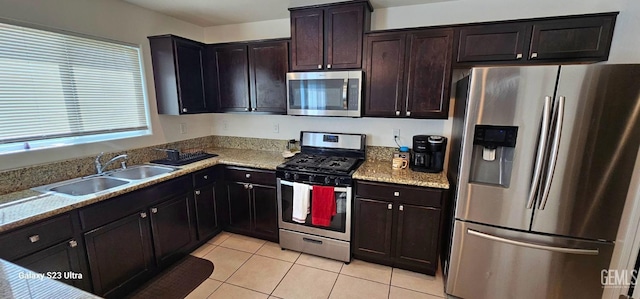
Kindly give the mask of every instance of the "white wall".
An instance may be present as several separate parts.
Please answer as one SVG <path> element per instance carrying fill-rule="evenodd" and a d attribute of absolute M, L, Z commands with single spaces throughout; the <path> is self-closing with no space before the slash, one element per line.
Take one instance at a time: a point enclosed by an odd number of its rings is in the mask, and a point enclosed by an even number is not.
<path fill-rule="evenodd" d="M 203 37 L 203 28 L 120 1 L 107 0 L 0 0 L 0 18 L 10 19 L 25 22 L 142 45 L 146 82 L 151 112 L 153 135 L 151 136 L 108 142 L 7 155 L 0 155 L 0 170 L 9 169 L 77 157 L 97 154 L 101 151 L 116 151 L 124 149 L 148 146 L 173 141 L 209 135 L 211 131 L 211 115 L 175 116 L 158 116 L 157 112 L 149 46 L 147 36 L 170 33 L 201 41 Z M 187 124 L 187 134 L 179 134 L 179 123 Z"/>

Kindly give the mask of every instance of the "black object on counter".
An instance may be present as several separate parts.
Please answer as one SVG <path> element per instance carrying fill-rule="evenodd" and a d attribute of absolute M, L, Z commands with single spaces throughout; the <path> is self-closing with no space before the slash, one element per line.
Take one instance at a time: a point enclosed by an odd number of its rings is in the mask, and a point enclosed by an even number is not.
<path fill-rule="evenodd" d="M 175 166 L 180 166 L 189 164 L 195 162 L 214 157 L 219 156 L 216 154 L 212 154 L 204 152 L 186 153 L 180 153 L 177 151 L 168 151 L 168 157 L 164 159 L 149 161 L 152 163 Z"/>
<path fill-rule="evenodd" d="M 447 138 L 442 136 L 432 135 L 415 135 L 413 138 L 413 149 L 411 153 L 411 159 L 410 168 L 415 171 L 434 173 L 440 172 L 443 170 L 444 158 L 446 150 Z"/>

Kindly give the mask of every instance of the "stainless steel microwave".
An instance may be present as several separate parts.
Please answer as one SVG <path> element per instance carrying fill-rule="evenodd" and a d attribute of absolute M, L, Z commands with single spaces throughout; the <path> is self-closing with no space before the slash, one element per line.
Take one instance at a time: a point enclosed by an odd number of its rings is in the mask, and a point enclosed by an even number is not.
<path fill-rule="evenodd" d="M 362 84 L 363 72 L 359 70 L 357 71 L 308 72 L 287 73 L 287 115 L 332 116 L 361 117 Z"/>

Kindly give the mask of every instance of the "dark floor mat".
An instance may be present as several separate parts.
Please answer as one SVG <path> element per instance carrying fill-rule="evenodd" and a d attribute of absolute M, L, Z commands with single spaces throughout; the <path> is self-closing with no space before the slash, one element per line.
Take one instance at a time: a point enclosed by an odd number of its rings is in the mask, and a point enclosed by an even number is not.
<path fill-rule="evenodd" d="M 210 261 L 189 255 L 161 273 L 143 286 L 134 292 L 129 298 L 136 299 L 142 299 L 151 298 L 156 299 L 160 298 L 165 299 L 181 299 L 185 297 L 211 275 L 214 269 L 214 265 Z"/>

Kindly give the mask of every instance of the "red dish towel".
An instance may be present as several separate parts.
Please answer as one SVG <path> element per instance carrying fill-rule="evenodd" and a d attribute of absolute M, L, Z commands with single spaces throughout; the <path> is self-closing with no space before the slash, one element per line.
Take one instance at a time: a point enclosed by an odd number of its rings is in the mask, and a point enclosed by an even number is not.
<path fill-rule="evenodd" d="M 312 225 L 322 226 L 326 227 L 330 225 L 331 220 L 332 216 L 336 215 L 336 203 L 335 198 L 334 187 L 326 186 L 313 186 L 312 193 L 312 207 L 311 211 L 312 217 Z"/>

